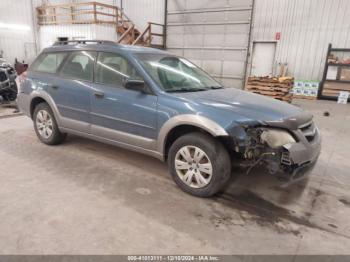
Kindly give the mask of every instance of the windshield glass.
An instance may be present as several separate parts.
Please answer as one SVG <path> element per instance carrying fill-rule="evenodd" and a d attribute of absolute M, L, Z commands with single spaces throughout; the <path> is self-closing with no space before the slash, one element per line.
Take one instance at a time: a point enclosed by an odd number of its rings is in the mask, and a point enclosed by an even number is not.
<path fill-rule="evenodd" d="M 191 92 L 202 91 L 221 88 L 220 84 L 199 68 L 184 58 L 160 54 L 138 54 L 137 56 L 147 73 L 158 83 L 161 88 L 167 92 Z"/>

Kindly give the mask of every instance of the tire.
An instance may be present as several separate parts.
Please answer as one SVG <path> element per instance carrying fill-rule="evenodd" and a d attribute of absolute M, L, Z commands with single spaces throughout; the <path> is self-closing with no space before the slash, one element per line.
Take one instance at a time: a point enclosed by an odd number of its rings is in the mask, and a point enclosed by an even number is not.
<path fill-rule="evenodd" d="M 198 132 L 199 133 L 190 133 L 180 137 L 173 143 L 169 150 L 168 159 L 168 164 L 171 175 L 177 185 L 184 191 L 194 196 L 205 198 L 213 196 L 224 188 L 229 180 L 231 175 L 231 160 L 229 154 L 223 145 L 212 137 Z"/>
<path fill-rule="evenodd" d="M 66 133 L 61 133 L 58 127 L 56 120 L 52 111 L 49 105 L 45 102 L 37 105 L 35 108 L 33 116 L 34 127 L 36 134 L 41 142 L 48 145 L 57 145 L 63 143 L 66 137 Z"/>
<path fill-rule="evenodd" d="M 8 98 L 9 102 L 10 100 L 11 102 L 16 100 L 18 92 L 18 90 L 16 82 L 13 82 L 9 91 Z"/>

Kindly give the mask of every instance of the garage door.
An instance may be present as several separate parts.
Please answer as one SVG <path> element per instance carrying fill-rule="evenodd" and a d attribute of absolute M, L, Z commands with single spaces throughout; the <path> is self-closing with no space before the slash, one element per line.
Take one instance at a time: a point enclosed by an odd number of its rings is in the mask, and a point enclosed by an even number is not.
<path fill-rule="evenodd" d="M 167 47 L 169 51 L 187 58 L 208 72 L 226 86 L 239 88 L 243 87 L 247 57 L 247 53 L 249 42 L 250 28 L 253 0 L 168 0 L 167 17 Z"/>

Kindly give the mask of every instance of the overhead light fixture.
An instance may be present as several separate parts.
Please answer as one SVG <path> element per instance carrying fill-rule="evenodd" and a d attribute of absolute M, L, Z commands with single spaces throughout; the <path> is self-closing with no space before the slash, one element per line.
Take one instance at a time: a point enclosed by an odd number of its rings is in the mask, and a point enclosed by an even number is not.
<path fill-rule="evenodd" d="M 18 30 L 25 31 L 29 31 L 31 29 L 30 26 L 18 24 L 14 24 L 4 23 L 0 22 L 0 29 Z"/>

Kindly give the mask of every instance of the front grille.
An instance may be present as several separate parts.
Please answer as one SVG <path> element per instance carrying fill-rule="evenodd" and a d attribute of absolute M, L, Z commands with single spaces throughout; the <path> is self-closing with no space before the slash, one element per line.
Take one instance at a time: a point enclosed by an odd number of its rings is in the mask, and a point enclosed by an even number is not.
<path fill-rule="evenodd" d="M 303 134 L 307 140 L 308 142 L 312 142 L 315 138 L 317 130 L 315 125 L 313 121 L 312 121 L 299 127 L 299 129 Z"/>
<path fill-rule="evenodd" d="M 288 165 L 286 166 L 291 166 L 292 164 L 292 160 L 291 160 L 289 152 L 282 152 L 281 159 L 281 164 Z"/>
<path fill-rule="evenodd" d="M 4 71 L 0 71 L 0 82 L 4 82 L 4 81 L 8 80 L 8 78 L 5 72 Z"/>

